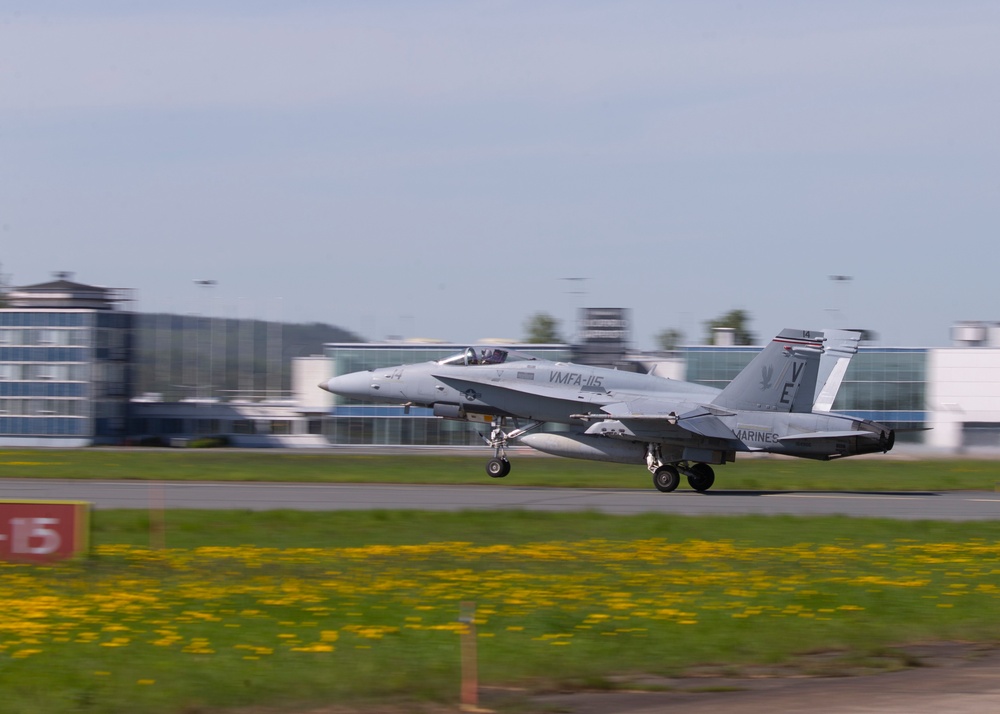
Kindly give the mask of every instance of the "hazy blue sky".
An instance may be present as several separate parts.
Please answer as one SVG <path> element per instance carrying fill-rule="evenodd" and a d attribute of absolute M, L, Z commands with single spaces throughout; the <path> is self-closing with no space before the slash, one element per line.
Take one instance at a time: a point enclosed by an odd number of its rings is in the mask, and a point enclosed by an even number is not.
<path fill-rule="evenodd" d="M 632 307 L 635 346 L 651 347 L 658 331 L 674 327 L 700 342 L 705 321 L 737 307 L 751 313 L 753 331 L 765 338 L 785 327 L 858 326 L 876 330 L 888 345 L 946 345 L 951 322 L 964 319 L 1000 320 L 1000 2 L 460 2 L 7 2 L 0 3 L 0 261 L 14 285 L 43 282 L 56 270 L 74 271 L 79 282 L 138 289 L 138 308 L 330 322 L 377 340 L 391 334 L 469 341 L 485 337 L 521 337 L 528 316 L 547 311 L 571 334 L 577 305 Z M 216 279 L 219 286 L 199 294 L 195 279 Z"/>

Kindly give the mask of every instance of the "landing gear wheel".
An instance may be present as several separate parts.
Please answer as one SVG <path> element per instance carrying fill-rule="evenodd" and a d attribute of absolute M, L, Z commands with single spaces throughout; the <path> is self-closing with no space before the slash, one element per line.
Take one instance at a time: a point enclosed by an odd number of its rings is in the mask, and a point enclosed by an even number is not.
<path fill-rule="evenodd" d="M 659 467 L 653 474 L 653 481 L 656 488 L 662 492 L 671 492 L 675 490 L 679 484 L 680 480 L 680 475 L 676 467 L 668 464 Z"/>
<path fill-rule="evenodd" d="M 486 467 L 486 471 L 489 476 L 493 478 L 501 478 L 505 477 L 509 474 L 511 469 L 510 462 L 505 458 L 493 458 L 488 461 Z"/>
<path fill-rule="evenodd" d="M 690 469 L 687 477 L 689 485 L 695 490 L 700 492 L 704 492 L 711 488 L 714 483 L 715 477 L 714 471 L 708 464 L 702 463 L 695 463 Z"/>

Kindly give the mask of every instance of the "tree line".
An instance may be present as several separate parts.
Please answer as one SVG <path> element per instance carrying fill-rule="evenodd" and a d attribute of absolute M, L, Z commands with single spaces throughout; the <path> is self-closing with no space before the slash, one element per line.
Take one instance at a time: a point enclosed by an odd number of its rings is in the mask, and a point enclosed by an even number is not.
<path fill-rule="evenodd" d="M 749 330 L 750 314 L 743 309 L 734 309 L 716 318 L 705 322 L 705 344 L 713 344 L 717 330 L 721 328 L 732 330 L 734 345 L 752 345 L 756 343 L 756 336 Z M 567 341 L 560 332 L 558 320 L 546 313 L 536 313 L 528 318 L 524 324 L 525 342 L 535 344 L 563 343 Z M 661 350 L 670 351 L 677 349 L 684 341 L 684 333 L 677 329 L 670 328 L 659 332 L 656 336 L 657 345 Z"/>

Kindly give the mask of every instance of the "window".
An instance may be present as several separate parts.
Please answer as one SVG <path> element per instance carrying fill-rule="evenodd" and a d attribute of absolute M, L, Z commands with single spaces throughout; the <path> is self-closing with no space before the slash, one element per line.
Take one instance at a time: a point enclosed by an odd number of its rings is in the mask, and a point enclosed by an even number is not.
<path fill-rule="evenodd" d="M 202 435 L 218 434 L 220 430 L 220 423 L 218 419 L 198 419 L 195 423 L 195 433 Z"/>
<path fill-rule="evenodd" d="M 234 434 L 248 435 L 254 433 L 254 429 L 253 422 L 249 420 L 234 420 L 232 424 L 232 430 Z"/>
<path fill-rule="evenodd" d="M 50 365 L 45 364 L 41 365 L 35 365 L 33 369 L 35 379 L 44 380 L 54 380 L 58 378 L 58 370 L 56 365 Z"/>

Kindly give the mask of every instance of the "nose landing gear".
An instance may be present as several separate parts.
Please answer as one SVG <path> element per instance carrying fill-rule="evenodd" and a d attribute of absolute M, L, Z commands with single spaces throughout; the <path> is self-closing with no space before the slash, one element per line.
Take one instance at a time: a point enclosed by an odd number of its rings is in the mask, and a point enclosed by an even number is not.
<path fill-rule="evenodd" d="M 480 434 L 489 446 L 494 449 L 494 457 L 486 463 L 486 473 L 493 478 L 504 478 L 510 473 L 511 465 L 506 454 L 507 442 L 515 440 L 526 433 L 541 426 L 544 422 L 534 421 L 524 427 L 520 427 L 508 432 L 503 431 L 503 426 L 506 420 L 503 416 L 493 419 L 489 438 Z"/>

